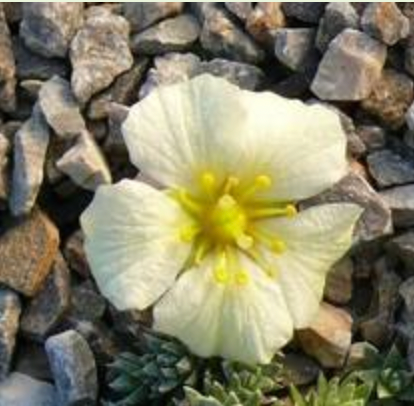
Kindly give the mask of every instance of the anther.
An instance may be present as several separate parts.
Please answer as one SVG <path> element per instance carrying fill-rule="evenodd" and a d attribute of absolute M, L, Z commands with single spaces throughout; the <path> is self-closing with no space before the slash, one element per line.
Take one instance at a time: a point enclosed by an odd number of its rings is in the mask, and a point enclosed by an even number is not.
<path fill-rule="evenodd" d="M 186 211 L 193 215 L 198 215 L 202 214 L 203 210 L 203 206 L 196 200 L 190 195 L 188 193 L 185 189 L 178 189 L 176 193 L 176 197 L 179 202 Z"/>
<path fill-rule="evenodd" d="M 239 248 L 243 250 L 247 250 L 251 248 L 252 247 L 254 243 L 254 239 L 250 236 L 244 233 L 243 233 L 236 237 L 236 243 Z"/>
<path fill-rule="evenodd" d="M 249 217 L 253 219 L 257 219 L 273 217 L 286 217 L 290 218 L 294 217 L 297 213 L 295 206 L 291 204 L 289 204 L 283 207 L 255 207 L 249 208 L 248 213 Z"/>
<path fill-rule="evenodd" d="M 268 189 L 272 184 L 272 180 L 269 176 L 265 175 L 260 175 L 256 176 L 252 184 L 244 190 L 240 197 L 243 201 L 249 198 L 254 195 L 254 194 L 260 190 Z"/>
<path fill-rule="evenodd" d="M 277 238 L 274 238 L 271 243 L 271 249 L 276 253 L 281 254 L 286 251 L 286 245 L 284 241 Z"/>
<path fill-rule="evenodd" d="M 234 278 L 235 283 L 240 286 L 244 286 L 248 284 L 250 280 L 250 277 L 246 270 L 240 270 L 235 273 Z"/>
<path fill-rule="evenodd" d="M 237 177 L 231 176 L 230 176 L 226 179 L 223 190 L 223 194 L 229 194 L 232 190 L 233 189 L 239 185 L 240 181 Z"/>
<path fill-rule="evenodd" d="M 288 204 L 286 207 L 286 216 L 290 218 L 295 217 L 293 216 L 297 215 L 297 211 L 296 207 L 292 204 Z"/>
<path fill-rule="evenodd" d="M 215 189 L 217 180 L 213 173 L 209 172 L 204 172 L 201 177 L 201 183 L 204 190 L 210 197 L 214 194 Z"/>
<path fill-rule="evenodd" d="M 224 284 L 228 282 L 230 277 L 229 273 L 227 269 L 228 265 L 227 257 L 226 253 L 223 251 L 219 254 L 219 258 L 218 263 L 214 269 L 214 278 L 217 283 L 219 283 Z"/>

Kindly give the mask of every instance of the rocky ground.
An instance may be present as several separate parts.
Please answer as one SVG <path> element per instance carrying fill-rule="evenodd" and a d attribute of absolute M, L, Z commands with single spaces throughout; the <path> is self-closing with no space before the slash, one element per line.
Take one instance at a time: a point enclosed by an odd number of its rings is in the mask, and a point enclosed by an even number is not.
<path fill-rule="evenodd" d="M 0 3 L 0 284 L 0 406 L 64 406 L 103 404 L 106 364 L 136 341 L 149 319 L 147 314 L 117 312 L 97 291 L 84 255 L 78 219 L 99 185 L 137 175 L 129 161 L 119 128 L 127 108 L 159 85 L 172 83 L 206 72 L 223 77 L 249 90 L 270 90 L 286 96 L 327 103 L 340 110 L 349 143 L 350 174 L 340 183 L 302 206 L 320 202 L 353 201 L 366 208 L 357 230 L 359 242 L 354 251 L 336 265 L 330 274 L 320 315 L 311 328 L 298 333 L 294 343 L 287 349 L 286 364 L 296 385 L 311 384 L 322 370 L 329 374 L 360 357 L 366 341 L 385 352 L 396 342 L 414 372 L 414 20 L 414 3 L 171 3 Z"/>

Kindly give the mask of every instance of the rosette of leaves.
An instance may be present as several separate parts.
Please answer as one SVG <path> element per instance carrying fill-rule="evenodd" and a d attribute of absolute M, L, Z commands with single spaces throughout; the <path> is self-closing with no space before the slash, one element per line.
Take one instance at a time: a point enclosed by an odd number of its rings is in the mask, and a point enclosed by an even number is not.
<path fill-rule="evenodd" d="M 291 398 L 293 402 L 294 406 L 366 406 L 368 400 L 371 392 L 371 387 L 367 384 L 358 382 L 355 378 L 350 377 L 342 381 L 337 376 L 328 381 L 322 373 L 319 377 L 316 387 L 305 395 L 301 394 L 296 387 L 292 386 L 290 389 Z"/>
<path fill-rule="evenodd" d="M 141 355 L 129 352 L 119 354 L 109 368 L 108 372 L 109 386 L 113 394 L 114 400 L 106 404 L 110 406 L 134 406 L 154 404 L 158 401 L 165 398 L 183 385 L 189 378 L 193 372 L 194 362 L 184 346 L 177 342 L 164 337 L 147 334 L 144 337 L 144 349 Z"/>
<path fill-rule="evenodd" d="M 365 352 L 362 363 L 354 367 L 358 368 L 351 372 L 351 376 L 359 378 L 363 382 L 372 387 L 378 399 L 392 399 L 407 402 L 411 405 L 414 404 L 414 377 L 406 359 L 401 354 L 394 344 L 387 354 L 383 355 L 374 346 L 367 344 L 364 350 Z"/>
<path fill-rule="evenodd" d="M 185 387 L 185 401 L 183 404 L 191 406 L 276 406 L 281 404 L 273 394 L 281 387 L 283 368 L 277 363 L 273 363 L 269 365 L 255 367 L 224 361 L 221 366 L 221 373 L 217 374 L 207 371 L 204 378 L 203 387 L 203 394 L 190 387 Z"/>

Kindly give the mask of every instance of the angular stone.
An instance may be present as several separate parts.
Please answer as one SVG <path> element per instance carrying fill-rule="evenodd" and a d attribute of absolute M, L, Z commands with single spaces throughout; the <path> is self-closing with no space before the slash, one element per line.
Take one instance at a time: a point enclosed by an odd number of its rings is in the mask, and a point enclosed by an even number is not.
<path fill-rule="evenodd" d="M 404 158 L 390 150 L 379 150 L 368 155 L 367 160 L 368 168 L 371 175 L 375 180 L 378 186 L 382 188 L 410 183 L 414 182 L 414 162 Z"/>
<path fill-rule="evenodd" d="M 191 15 L 186 14 L 165 20 L 152 27 L 142 32 L 135 35 L 132 39 L 131 44 L 131 48 L 134 53 L 140 55 L 155 55 L 170 52 L 178 52 L 188 50 L 198 38 L 200 34 L 200 26 L 197 20 Z"/>
<path fill-rule="evenodd" d="M 84 278 L 88 278 L 90 275 L 90 270 L 89 266 L 84 248 L 84 236 L 81 228 L 69 236 L 64 246 L 63 253 L 69 267 L 71 269 L 78 273 L 78 274 Z"/>
<path fill-rule="evenodd" d="M 406 123 L 410 131 L 414 132 L 414 103 L 412 103 L 408 109 L 405 116 L 406 120 Z"/>
<path fill-rule="evenodd" d="M 414 90 L 413 81 L 407 75 L 399 73 L 391 69 L 387 69 L 383 73 L 381 77 L 376 83 L 373 90 L 367 98 L 362 101 L 362 106 L 364 110 L 378 118 L 385 124 L 393 129 L 398 129 L 405 123 L 406 113 L 413 100 L 414 94 Z"/>
<path fill-rule="evenodd" d="M 414 273 L 414 231 L 408 231 L 390 240 L 387 244 L 387 250 L 392 254 L 401 260 L 402 260 L 407 269 Z"/>
<path fill-rule="evenodd" d="M 391 210 L 394 225 L 397 227 L 408 228 L 406 227 L 414 226 L 414 185 L 405 185 L 391 188 L 381 192 L 380 195 L 383 200 Z"/>
<path fill-rule="evenodd" d="M 402 298 L 404 303 L 404 321 L 410 323 L 414 323 L 414 277 L 410 277 L 402 283 L 399 287 L 399 294 Z"/>
<path fill-rule="evenodd" d="M 0 133 L 0 201 L 7 200 L 8 194 L 8 155 L 10 148 L 10 143 L 4 135 Z"/>
<path fill-rule="evenodd" d="M 43 181 L 45 158 L 50 136 L 48 126 L 38 105 L 33 108 L 32 116 L 23 125 L 15 135 L 14 140 L 14 153 L 13 178 L 11 188 L 11 195 L 9 201 L 10 209 L 14 216 L 18 216 L 29 213 L 34 205 L 41 185 Z"/>
<path fill-rule="evenodd" d="M 0 406 L 57 406 L 56 392 L 53 386 L 49 383 L 37 380 L 27 375 L 15 372 L 9 376 L 9 378 L 0 384 Z"/>
<path fill-rule="evenodd" d="M 73 69 L 71 81 L 73 91 L 75 95 L 80 103 L 85 103 L 95 94 L 110 85 L 117 76 L 131 68 L 133 60 L 128 44 L 129 30 L 128 22 L 122 17 L 111 14 L 105 7 L 93 7 L 88 10 L 86 22 L 78 32 L 71 43 L 70 58 Z"/>
<path fill-rule="evenodd" d="M 51 337 L 46 342 L 46 349 L 57 389 L 59 404 L 70 406 L 80 405 L 91 406 L 96 404 L 97 399 L 98 387 L 96 366 L 93 354 L 84 338 L 74 330 L 69 330 L 65 332 Z"/>
<path fill-rule="evenodd" d="M 184 4 L 183 2 L 155 2 L 147 3 L 139 2 L 133 3 L 123 2 L 123 14 L 130 24 L 132 32 L 139 32 L 164 19 L 178 14 L 182 11 Z"/>
<path fill-rule="evenodd" d="M 80 321 L 96 321 L 102 318 L 106 309 L 106 301 L 93 287 L 90 283 L 86 282 L 73 289 L 71 299 L 71 309 L 70 316 Z"/>
<path fill-rule="evenodd" d="M 78 135 L 87 128 L 80 112 L 79 106 L 72 92 L 69 82 L 57 76 L 56 75 L 43 84 L 39 92 L 39 105 L 47 122 L 57 135 L 64 139 L 72 138 Z"/>
<path fill-rule="evenodd" d="M 361 24 L 363 30 L 373 37 L 378 39 L 388 45 L 394 45 L 400 40 L 407 37 L 409 35 L 410 27 L 409 21 L 400 10 L 394 2 L 381 2 L 375 3 L 373 2 L 368 4 L 362 15 Z"/>
<path fill-rule="evenodd" d="M 285 14 L 289 17 L 293 17 L 301 21 L 312 23 L 318 23 L 323 14 L 326 4 L 327 3 L 321 2 L 282 2 L 282 7 Z"/>
<path fill-rule="evenodd" d="M 361 125 L 357 126 L 356 130 L 359 137 L 365 145 L 367 152 L 372 152 L 379 149 L 383 149 L 386 144 L 386 134 L 384 128 L 380 126 L 374 125 Z"/>
<path fill-rule="evenodd" d="M 292 384 L 296 386 L 308 385 L 316 381 L 321 371 L 321 369 L 317 363 L 311 358 L 299 353 L 287 353 L 282 356 L 281 362 L 283 366 L 284 371 L 283 378 L 284 382 L 287 386 Z"/>
<path fill-rule="evenodd" d="M 328 49 L 319 65 L 317 72 L 312 82 L 311 89 L 320 99 L 327 100 L 347 100 L 352 101 L 361 100 L 369 96 L 381 74 L 382 68 L 385 62 L 386 56 L 386 47 L 382 44 L 363 33 L 352 29 L 345 29 L 330 43 Z M 342 68 L 346 65 L 346 69 Z M 340 76 L 337 72 L 341 72 Z"/>
<path fill-rule="evenodd" d="M 63 77 L 67 76 L 69 69 L 63 60 L 43 57 L 34 53 L 23 44 L 23 41 L 18 38 L 13 40 L 13 49 L 16 60 L 17 77 L 21 80 L 26 79 L 32 79 L 47 80 L 53 76 L 56 75 Z"/>
<path fill-rule="evenodd" d="M 251 2 L 224 2 L 225 6 L 228 10 L 242 21 L 245 22 L 253 10 L 253 6 Z"/>
<path fill-rule="evenodd" d="M 273 47 L 274 39 L 274 31 L 285 26 L 286 24 L 285 17 L 281 8 L 282 2 L 258 2 L 253 11 L 248 16 L 246 23 L 246 29 L 248 32 L 257 42 L 270 49 Z M 239 3 L 243 5 L 248 3 Z"/>
<path fill-rule="evenodd" d="M 29 296 L 33 296 L 38 292 L 51 269 L 51 265 L 55 259 L 57 253 L 59 242 L 59 235 L 58 231 L 54 225 L 46 216 L 37 209 L 29 216 L 20 220 L 13 220 L 3 228 L 0 240 L 0 278 L 0 283 L 6 285 L 23 294 Z"/>
<path fill-rule="evenodd" d="M 275 39 L 275 54 L 277 59 L 292 70 L 297 71 L 301 71 L 309 65 L 309 61 L 314 55 L 315 30 L 311 28 L 283 28 L 275 31 L 274 35 Z"/>
<path fill-rule="evenodd" d="M 392 231 L 391 213 L 386 201 L 380 194 L 376 193 L 365 179 L 356 173 L 350 173 L 338 183 L 329 190 L 321 194 L 302 203 L 303 207 L 308 207 L 313 205 L 326 203 L 349 202 L 358 204 L 365 209 L 357 225 L 356 232 L 357 237 L 364 241 L 371 241 L 388 234 Z"/>
<path fill-rule="evenodd" d="M 351 345 L 352 331 L 352 318 L 347 312 L 339 308 L 334 307 L 326 303 L 322 303 L 317 317 L 313 323 L 306 329 L 298 331 L 298 339 L 304 352 L 318 360 L 321 365 L 327 368 L 341 368 L 344 364 Z"/>
<path fill-rule="evenodd" d="M 1 5 L 0 12 L 0 109 L 10 113 L 16 109 L 16 96 L 15 92 L 16 84 L 16 80 L 15 76 L 16 72 L 15 60 L 12 48 L 10 33 L 3 10 L 3 5 Z"/>
<path fill-rule="evenodd" d="M 200 39 L 201 44 L 204 49 L 213 56 L 224 58 L 241 62 L 256 64 L 263 60 L 264 56 L 263 52 L 250 37 L 237 27 L 231 20 L 225 11 L 215 6 L 211 5 L 206 9 Z"/>
<path fill-rule="evenodd" d="M 93 139 L 89 132 L 84 131 L 79 137 L 75 145 L 70 148 L 56 163 L 57 168 L 62 172 L 69 176 L 75 184 L 88 190 L 94 191 L 99 185 L 112 183 L 112 179 L 110 171 L 105 159 L 98 146 Z"/>
<path fill-rule="evenodd" d="M 343 305 L 348 303 L 352 296 L 353 282 L 352 281 L 354 268 L 352 260 L 348 257 L 344 257 L 332 267 L 327 276 L 324 294 L 325 299 L 334 304 Z"/>
<path fill-rule="evenodd" d="M 65 57 L 68 51 L 70 42 L 75 34 L 82 24 L 83 20 L 83 3 L 77 3 L 59 2 L 57 3 L 25 3 L 23 7 L 23 19 L 20 26 L 20 34 L 29 48 L 35 52 L 46 57 Z"/>
<path fill-rule="evenodd" d="M 43 342 L 41 344 L 19 337 L 19 341 L 14 358 L 14 363 L 13 368 L 14 372 L 19 372 L 30 376 L 33 378 L 50 382 L 53 380 Z"/>
<path fill-rule="evenodd" d="M 129 106 L 137 99 L 137 90 L 142 79 L 146 71 L 148 64 L 148 60 L 145 58 L 141 58 L 136 61 L 131 69 L 117 77 L 112 85 L 108 89 L 93 97 L 89 105 L 88 112 L 88 117 L 94 120 L 98 120 L 107 118 L 110 108 L 110 103 L 117 103 Z"/>
<path fill-rule="evenodd" d="M 58 254 L 51 272 L 46 279 L 42 288 L 31 301 L 23 312 L 20 327 L 21 332 L 30 338 L 40 342 L 44 341 L 46 337 L 58 324 L 62 319 L 70 304 L 70 272 L 62 256 Z"/>
<path fill-rule="evenodd" d="M 349 354 L 346 365 L 346 368 L 353 369 L 360 369 L 362 365 L 367 365 L 367 362 L 371 362 L 370 356 L 378 350 L 371 344 L 367 342 L 363 341 L 364 342 L 356 342 L 352 344 L 350 349 Z"/>
<path fill-rule="evenodd" d="M 359 24 L 359 17 L 354 7 L 348 2 L 331 2 L 326 6 L 324 15 L 320 21 L 316 37 L 316 46 L 321 52 L 325 52 L 330 42 L 346 28 L 350 28 L 357 29 Z"/>
<path fill-rule="evenodd" d="M 16 337 L 19 326 L 19 319 L 21 308 L 19 297 L 12 290 L 0 289 L 0 381 L 4 380 L 7 376 L 9 372 L 16 342 Z"/>

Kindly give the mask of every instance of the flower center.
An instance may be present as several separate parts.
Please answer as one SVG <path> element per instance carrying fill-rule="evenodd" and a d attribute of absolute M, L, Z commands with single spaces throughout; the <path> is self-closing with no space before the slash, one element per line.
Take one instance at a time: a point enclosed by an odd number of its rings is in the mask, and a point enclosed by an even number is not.
<path fill-rule="evenodd" d="M 216 177 L 211 172 L 206 172 L 201 177 L 202 193 L 198 196 L 192 196 L 185 189 L 175 190 L 172 195 L 195 220 L 194 225 L 181 229 L 180 234 L 183 241 L 193 243 L 192 254 L 188 260 L 185 268 L 189 268 L 200 263 L 206 255 L 213 252 L 217 261 L 214 271 L 216 283 L 226 283 L 232 282 L 237 285 L 243 285 L 249 282 L 249 275 L 243 270 L 235 253 L 236 249 L 240 250 L 254 261 L 270 276 L 274 276 L 277 272 L 262 255 L 262 248 L 270 250 L 276 254 L 282 254 L 286 248 L 285 242 L 275 235 L 257 227 L 256 222 L 261 219 L 284 216 L 291 217 L 297 213 L 294 206 L 290 204 L 279 204 L 272 201 L 264 201 L 257 198 L 258 192 L 271 186 L 271 178 L 265 175 L 258 175 L 249 186 L 241 187 L 239 179 L 230 175 L 222 184 L 218 184 Z"/>

